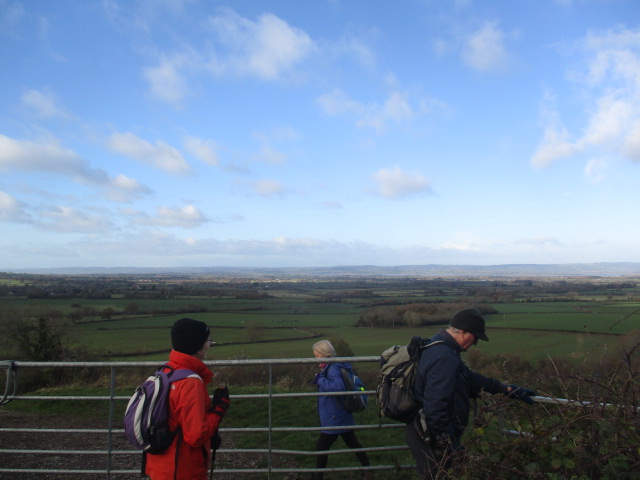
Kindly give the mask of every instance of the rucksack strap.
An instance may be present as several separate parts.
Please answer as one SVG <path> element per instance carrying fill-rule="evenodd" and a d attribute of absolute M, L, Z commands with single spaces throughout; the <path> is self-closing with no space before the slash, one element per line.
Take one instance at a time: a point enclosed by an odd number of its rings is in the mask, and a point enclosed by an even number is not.
<path fill-rule="evenodd" d="M 428 339 L 428 341 L 424 343 L 424 344 L 420 346 L 420 352 L 432 346 L 440 344 L 445 344 L 447 343 L 443 340 L 430 341 L 430 339 Z"/>
<path fill-rule="evenodd" d="M 170 371 L 166 373 L 167 377 L 170 382 L 174 382 L 182 379 L 191 377 L 200 379 L 202 382 L 201 376 L 189 369 L 182 368 L 176 369 L 167 363 L 162 365 L 157 369 L 156 373 L 162 373 L 165 369 L 169 369 Z"/>
<path fill-rule="evenodd" d="M 407 351 L 411 360 L 417 359 L 422 349 L 423 343 L 423 339 L 419 336 L 413 336 L 407 347 Z"/>

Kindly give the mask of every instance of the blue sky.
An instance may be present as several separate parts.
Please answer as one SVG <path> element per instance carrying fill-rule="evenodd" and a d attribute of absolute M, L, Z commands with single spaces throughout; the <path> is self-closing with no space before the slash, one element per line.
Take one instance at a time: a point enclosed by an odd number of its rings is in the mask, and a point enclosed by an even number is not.
<path fill-rule="evenodd" d="M 636 0 L 473 0 L 323 1 L 87 0 L 36 1 L 0 0 L 0 269 L 47 267 L 312 266 L 358 265 L 640 262 L 640 3 Z"/>

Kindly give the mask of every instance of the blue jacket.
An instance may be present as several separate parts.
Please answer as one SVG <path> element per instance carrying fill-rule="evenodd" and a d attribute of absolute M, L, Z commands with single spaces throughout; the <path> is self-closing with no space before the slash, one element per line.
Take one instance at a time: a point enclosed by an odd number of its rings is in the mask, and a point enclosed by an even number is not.
<path fill-rule="evenodd" d="M 318 412 L 320 419 L 320 426 L 324 427 L 331 426 L 350 426 L 354 425 L 353 415 L 345 409 L 339 396 L 318 396 Z M 345 391 L 345 386 L 341 374 L 340 367 L 351 370 L 351 364 L 347 363 L 332 363 L 327 365 L 317 377 L 318 392 L 330 392 Z M 345 433 L 351 429 L 345 429 L 341 430 L 323 430 L 324 433 L 333 434 Z"/>
<path fill-rule="evenodd" d="M 453 337 L 444 329 L 430 339 L 433 341 L 443 340 L 444 343 L 429 347 L 422 351 L 418 365 L 414 386 L 414 393 L 417 399 L 422 402 L 423 410 L 429 431 L 433 438 L 437 438 L 443 435 L 449 436 L 455 446 L 459 446 L 461 437 L 468 424 L 470 409 L 470 398 L 476 398 L 481 391 L 485 391 L 491 394 L 506 393 L 507 386 L 497 380 L 482 376 L 474 372 L 463 363 L 460 354 L 462 350 Z"/>

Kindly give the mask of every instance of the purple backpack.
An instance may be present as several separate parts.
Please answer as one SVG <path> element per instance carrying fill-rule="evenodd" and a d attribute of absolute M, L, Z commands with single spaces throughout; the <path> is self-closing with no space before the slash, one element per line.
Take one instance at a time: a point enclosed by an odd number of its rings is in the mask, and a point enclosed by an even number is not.
<path fill-rule="evenodd" d="M 197 374 L 187 369 L 175 369 L 167 365 L 163 365 L 136 389 L 129 402 L 124 417 L 124 429 L 129 442 L 138 449 L 151 454 L 159 454 L 166 450 L 170 445 L 178 432 L 169 430 L 168 424 L 169 394 L 171 383 L 190 377 L 201 379 Z M 163 371 L 170 368 L 169 373 Z"/>

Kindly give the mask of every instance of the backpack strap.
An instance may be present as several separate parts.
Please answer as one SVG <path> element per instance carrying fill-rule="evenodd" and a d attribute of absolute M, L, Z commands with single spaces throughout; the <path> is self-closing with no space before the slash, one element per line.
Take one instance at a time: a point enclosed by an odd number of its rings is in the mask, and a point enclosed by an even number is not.
<path fill-rule="evenodd" d="M 443 340 L 439 340 L 435 341 L 429 343 L 430 339 L 423 345 L 419 347 L 421 352 L 429 347 L 439 344 L 443 344 L 447 343 Z"/>
<path fill-rule="evenodd" d="M 202 377 L 193 371 L 189 369 L 177 369 L 173 367 L 167 363 L 160 366 L 157 371 L 159 373 L 163 372 L 164 369 L 169 369 L 170 371 L 166 373 L 168 380 L 172 383 L 181 380 L 185 378 L 196 378 L 203 382 Z"/>

